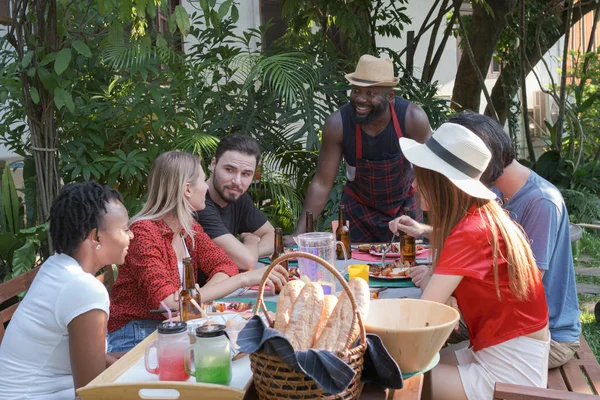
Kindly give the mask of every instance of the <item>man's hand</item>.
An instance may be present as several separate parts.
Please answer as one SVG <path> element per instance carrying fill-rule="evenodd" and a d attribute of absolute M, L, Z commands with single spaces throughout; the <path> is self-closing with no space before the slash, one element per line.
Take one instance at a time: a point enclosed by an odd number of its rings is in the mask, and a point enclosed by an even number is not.
<path fill-rule="evenodd" d="M 260 237 L 252 233 L 246 232 L 240 234 L 240 238 L 242 242 L 242 243 L 246 244 L 253 243 L 257 243 L 261 241 Z"/>
<path fill-rule="evenodd" d="M 418 237 L 423 236 L 429 238 L 432 230 L 431 226 L 417 222 L 409 216 L 403 215 L 389 222 L 389 229 L 394 233 L 398 232 L 399 230 L 404 232 L 413 237 Z"/>
<path fill-rule="evenodd" d="M 431 271 L 429 267 L 425 265 L 419 265 L 410 268 L 409 273 L 413 283 L 418 287 L 422 287 L 423 284 L 428 281 L 431 275 Z"/>

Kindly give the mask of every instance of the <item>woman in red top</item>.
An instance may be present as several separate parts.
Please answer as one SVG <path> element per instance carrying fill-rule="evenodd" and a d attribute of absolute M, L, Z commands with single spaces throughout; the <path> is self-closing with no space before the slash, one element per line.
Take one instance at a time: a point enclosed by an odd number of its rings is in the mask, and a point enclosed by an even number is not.
<path fill-rule="evenodd" d="M 442 125 L 426 143 L 421 144 L 409 139 L 399 139 L 402 151 L 415 168 L 415 182 L 420 195 L 422 209 L 428 211 L 432 227 L 433 273 L 421 299 L 458 305 L 469 331 L 471 346 L 453 353 L 446 354 L 431 374 L 431 399 L 492 399 L 495 382 L 505 382 L 546 388 L 549 347 L 548 311 L 543 287 L 535 261 L 527 240 L 519 226 L 514 223 L 495 200 L 496 196 L 478 180 L 492 157 L 481 138 L 459 124 L 447 123 Z M 397 230 L 397 223 L 391 222 L 392 230 Z"/>
<path fill-rule="evenodd" d="M 161 300 L 171 308 L 178 308 L 178 302 L 174 300 L 182 285 L 183 269 L 182 259 L 189 255 L 200 272 L 207 277 L 208 282 L 200 290 L 201 300 L 210 301 L 227 295 L 241 287 L 259 284 L 264 272 L 260 269 L 239 274 L 237 267 L 221 248 L 214 244 L 193 217 L 193 212 L 204 208 L 207 186 L 200 159 L 192 154 L 178 151 L 171 151 L 162 154 L 154 161 L 148 179 L 149 192 L 147 201 L 140 212 L 130 222 L 130 229 L 134 234 L 125 263 L 119 269 L 118 276 L 111 293 L 110 316 L 108 327 L 109 352 L 128 351 L 155 330 L 157 325 L 166 315 L 149 313 L 153 309 L 161 309 Z M 269 286 L 278 285 L 283 286 L 287 279 L 287 271 L 279 266 L 271 273 Z"/>

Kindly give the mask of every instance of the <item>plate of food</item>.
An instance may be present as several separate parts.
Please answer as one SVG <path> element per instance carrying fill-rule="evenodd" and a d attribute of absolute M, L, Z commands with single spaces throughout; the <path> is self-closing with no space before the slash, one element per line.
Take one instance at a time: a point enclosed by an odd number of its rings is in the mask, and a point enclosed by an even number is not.
<path fill-rule="evenodd" d="M 406 266 L 401 263 L 386 263 L 385 267 L 380 264 L 369 264 L 369 277 L 376 279 L 392 280 L 403 279 L 410 279 L 409 271 L 410 267 Z"/>
<path fill-rule="evenodd" d="M 386 244 L 373 244 L 369 246 L 368 253 L 375 256 L 382 256 L 388 245 Z M 399 258 L 402 256 L 401 251 L 401 247 L 400 243 L 396 242 L 397 243 L 392 243 L 390 251 L 386 253 L 386 257 L 391 258 Z M 416 249 L 415 255 L 421 254 L 427 249 L 422 245 L 416 245 L 415 251 Z M 360 247 L 363 245 L 359 245 L 359 250 L 362 251 Z"/>

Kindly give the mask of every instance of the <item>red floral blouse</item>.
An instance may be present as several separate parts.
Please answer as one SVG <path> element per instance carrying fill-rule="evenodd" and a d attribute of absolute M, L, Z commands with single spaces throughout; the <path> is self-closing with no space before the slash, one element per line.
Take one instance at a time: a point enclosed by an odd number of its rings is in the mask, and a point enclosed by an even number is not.
<path fill-rule="evenodd" d="M 168 225 L 162 221 L 139 220 L 129 227 L 135 236 L 130 243 L 125 263 L 119 267 L 118 275 L 110 296 L 110 317 L 108 323 L 108 332 L 114 332 L 133 320 L 152 319 L 163 320 L 162 314 L 151 314 L 149 310 L 161 308 L 160 302 L 180 288 L 181 284 L 176 255 L 172 246 L 174 233 Z M 194 221 L 193 228 L 195 235 L 193 244 L 190 237 L 186 237 L 186 244 L 196 268 L 201 271 L 210 279 L 219 272 L 232 276 L 238 273 L 237 266 L 225 253 L 222 249 L 212 242 L 198 222 Z"/>

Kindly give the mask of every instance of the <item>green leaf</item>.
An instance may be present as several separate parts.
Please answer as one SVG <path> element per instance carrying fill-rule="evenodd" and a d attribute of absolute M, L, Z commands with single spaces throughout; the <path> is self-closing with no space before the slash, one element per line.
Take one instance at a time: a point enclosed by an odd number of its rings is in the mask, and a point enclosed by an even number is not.
<path fill-rule="evenodd" d="M 144 18 L 145 16 L 146 8 L 147 4 L 147 0 L 135 0 L 135 5 L 136 15 L 140 18 Z M 151 1 L 153 0 L 149 0 Z"/>
<path fill-rule="evenodd" d="M 33 57 L 34 53 L 32 50 L 29 50 L 24 56 L 22 60 L 21 64 L 23 68 L 27 68 L 29 65 Z"/>
<path fill-rule="evenodd" d="M 32 67 L 27 70 L 27 75 L 30 77 L 34 77 L 36 73 L 36 68 L 34 67 Z"/>
<path fill-rule="evenodd" d="M 175 32 L 177 28 L 177 24 L 175 18 L 175 14 L 172 14 L 168 20 L 167 23 L 169 32 L 172 33 L 174 33 Z"/>
<path fill-rule="evenodd" d="M 208 0 L 200 0 L 200 5 L 203 10 L 204 10 L 208 9 L 209 5 L 208 4 Z"/>
<path fill-rule="evenodd" d="M 190 27 L 190 23 L 189 16 L 187 12 L 183 6 L 177 5 L 174 12 L 175 20 L 176 24 L 183 36 L 185 36 L 188 34 Z"/>
<path fill-rule="evenodd" d="M 85 57 L 90 58 L 92 57 L 92 53 L 88 46 L 82 41 L 80 40 L 75 40 L 72 45 L 73 47 L 77 52 Z"/>
<path fill-rule="evenodd" d="M 0 258 L 6 263 L 12 264 L 12 254 L 15 249 L 20 247 L 25 244 L 25 239 L 20 239 L 16 237 L 13 233 L 5 232 L 0 235 Z"/>
<path fill-rule="evenodd" d="M 227 14 L 231 5 L 231 0 L 227 0 L 222 3 L 219 8 L 218 13 L 219 20 L 222 21 L 223 19 Z"/>
<path fill-rule="evenodd" d="M 239 11 L 235 4 L 231 6 L 231 16 L 233 23 L 236 23 L 239 19 Z"/>
<path fill-rule="evenodd" d="M 65 99 L 67 94 L 66 90 L 63 89 L 59 87 L 57 87 L 54 91 L 54 101 L 57 108 L 59 111 L 65 104 Z"/>
<path fill-rule="evenodd" d="M 146 9 L 147 9 L 148 17 L 149 15 L 150 19 L 155 19 L 156 17 L 157 12 L 157 8 L 153 0 L 149 0 L 151 1 L 148 1 Z"/>
<path fill-rule="evenodd" d="M 156 46 L 159 48 L 168 48 L 168 44 L 166 40 L 161 34 L 157 34 L 156 42 Z"/>
<path fill-rule="evenodd" d="M 25 244 L 21 247 L 13 251 L 13 271 L 12 269 L 13 276 L 17 276 L 27 272 L 32 269 L 36 261 L 37 251 L 39 247 L 39 243 L 36 243 L 33 239 L 28 238 Z"/>
<path fill-rule="evenodd" d="M 130 21 L 132 16 L 132 0 L 119 0 L 118 8 L 119 10 L 119 16 L 122 22 L 123 21 Z"/>
<path fill-rule="evenodd" d="M 4 211 L 4 215 L 6 222 L 7 231 L 16 235 L 20 229 L 19 220 L 19 209 L 20 207 L 19 200 L 12 175 L 9 165 L 6 163 L 2 177 L 2 198 Z"/>
<path fill-rule="evenodd" d="M 71 95 L 69 92 L 65 91 L 65 96 L 64 98 L 65 104 L 68 110 L 72 113 L 76 112 L 75 111 L 75 106 Z"/>
<path fill-rule="evenodd" d="M 39 64 L 39 66 L 44 66 L 51 63 L 52 62 L 56 59 L 57 54 L 58 53 L 54 52 L 47 55 L 43 58 Z"/>
<path fill-rule="evenodd" d="M 39 92 L 38 92 L 37 88 L 33 87 L 29 87 L 31 88 L 29 89 L 30 95 L 34 104 L 39 104 L 40 98 Z"/>
<path fill-rule="evenodd" d="M 54 63 L 54 68 L 57 75 L 61 75 L 67 68 L 70 62 L 71 58 L 71 49 L 69 48 L 63 48 L 58 54 Z"/>

